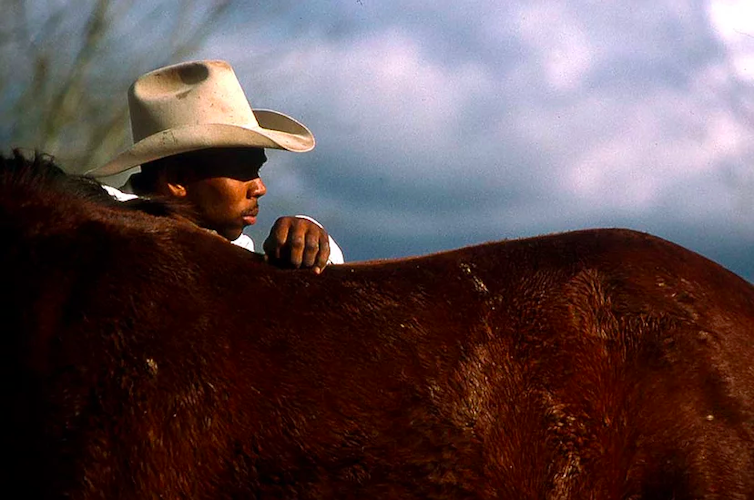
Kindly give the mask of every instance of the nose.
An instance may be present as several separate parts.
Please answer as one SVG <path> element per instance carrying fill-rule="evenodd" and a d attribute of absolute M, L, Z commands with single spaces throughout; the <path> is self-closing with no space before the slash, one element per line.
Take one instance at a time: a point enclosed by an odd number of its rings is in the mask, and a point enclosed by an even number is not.
<path fill-rule="evenodd" d="M 260 177 L 258 177 L 249 181 L 247 189 L 247 198 L 258 198 L 265 195 L 267 191 L 266 187 L 264 183 Z"/>

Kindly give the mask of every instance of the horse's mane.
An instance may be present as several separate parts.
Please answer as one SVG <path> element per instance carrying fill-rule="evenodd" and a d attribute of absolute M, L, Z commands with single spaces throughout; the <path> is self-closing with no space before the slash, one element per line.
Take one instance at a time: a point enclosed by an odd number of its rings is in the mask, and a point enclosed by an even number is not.
<path fill-rule="evenodd" d="M 13 149 L 12 156 L 0 155 L 0 183 L 4 190 L 11 189 L 36 190 L 43 189 L 52 189 L 59 192 L 63 192 L 72 197 L 93 201 L 106 205 L 115 207 L 119 202 L 109 195 L 99 182 L 89 177 L 68 174 L 56 164 L 53 157 L 36 151 L 30 159 L 18 149 Z"/>
<path fill-rule="evenodd" d="M 78 200 L 82 202 L 89 202 L 106 207 L 129 211 L 136 211 L 159 217 L 181 217 L 197 223 L 197 215 L 191 206 L 180 200 L 159 196 L 141 197 L 124 202 L 119 201 L 112 197 L 97 180 L 87 176 L 68 174 L 56 164 L 54 157 L 36 151 L 30 158 L 18 149 L 14 149 L 11 155 L 0 154 L 0 192 L 5 197 L 12 191 L 27 196 L 45 193 L 65 196 L 69 200 Z"/>

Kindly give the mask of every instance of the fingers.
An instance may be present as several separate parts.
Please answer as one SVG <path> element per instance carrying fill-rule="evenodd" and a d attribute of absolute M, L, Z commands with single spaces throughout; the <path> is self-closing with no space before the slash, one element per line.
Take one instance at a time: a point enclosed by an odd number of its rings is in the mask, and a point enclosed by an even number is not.
<path fill-rule="evenodd" d="M 312 232 L 307 232 L 304 237 L 305 241 L 302 258 L 301 265 L 306 268 L 314 267 L 319 251 L 319 234 Z"/>
<path fill-rule="evenodd" d="M 270 231 L 270 233 L 263 244 L 263 249 L 265 253 L 271 261 L 275 262 L 283 260 L 283 252 L 288 236 L 290 224 L 285 222 L 284 218 L 279 218 L 274 224 Z"/>
<path fill-rule="evenodd" d="M 300 268 L 302 264 L 305 253 L 307 249 L 307 244 L 312 243 L 307 240 L 305 231 L 300 227 L 302 226 L 296 224 L 289 233 L 287 242 L 285 244 L 288 250 L 289 260 L 290 265 L 295 268 Z"/>
<path fill-rule="evenodd" d="M 319 251 L 315 260 L 314 268 L 314 272 L 318 274 L 322 272 L 328 264 L 330 252 L 329 241 L 329 236 L 323 229 L 320 234 L 319 243 Z"/>
<path fill-rule="evenodd" d="M 311 268 L 315 273 L 319 273 L 326 267 L 330 252 L 329 245 L 329 239 L 326 231 L 316 224 L 308 220 L 292 217 L 282 217 L 276 221 L 263 245 L 265 253 L 271 262 L 284 267 L 302 268 Z"/>

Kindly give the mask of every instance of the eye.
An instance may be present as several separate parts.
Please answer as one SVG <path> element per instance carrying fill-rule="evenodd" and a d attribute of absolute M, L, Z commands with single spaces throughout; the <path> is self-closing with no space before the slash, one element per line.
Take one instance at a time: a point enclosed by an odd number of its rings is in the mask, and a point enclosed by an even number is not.
<path fill-rule="evenodd" d="M 259 168 L 255 167 L 251 167 L 244 165 L 233 165 L 232 167 L 228 168 L 226 172 L 226 176 L 240 181 L 247 182 L 257 178 L 259 176 L 258 174 Z"/>

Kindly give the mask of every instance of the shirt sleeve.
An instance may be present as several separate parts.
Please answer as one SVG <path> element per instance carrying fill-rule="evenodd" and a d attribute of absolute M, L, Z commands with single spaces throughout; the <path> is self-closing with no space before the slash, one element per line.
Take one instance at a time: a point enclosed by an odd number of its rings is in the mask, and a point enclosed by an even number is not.
<path fill-rule="evenodd" d="M 107 191 L 109 195 L 117 200 L 123 202 L 133 199 L 137 198 L 137 196 L 133 194 L 125 193 L 118 189 L 101 183 L 101 187 Z"/>

